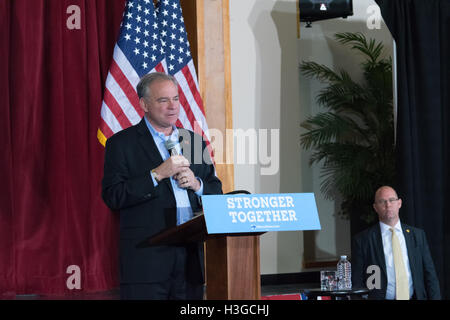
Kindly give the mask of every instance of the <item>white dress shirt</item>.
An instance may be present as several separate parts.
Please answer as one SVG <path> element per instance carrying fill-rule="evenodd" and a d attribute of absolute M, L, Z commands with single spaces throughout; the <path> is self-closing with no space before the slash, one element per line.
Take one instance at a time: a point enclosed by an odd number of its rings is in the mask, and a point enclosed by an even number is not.
<path fill-rule="evenodd" d="M 178 184 L 173 177 L 170 177 L 170 181 L 173 189 L 177 207 L 177 225 L 183 224 L 192 218 L 194 214 L 191 207 L 188 195 L 187 190 L 178 186 Z M 173 126 L 173 133 L 169 136 L 165 136 L 163 133 L 156 131 L 146 117 L 144 117 L 146 123 L 149 130 L 162 157 L 163 161 L 167 160 L 170 156 L 169 152 L 165 146 L 165 142 L 170 139 L 173 141 L 179 141 L 179 132 L 177 128 Z M 196 192 L 197 196 L 203 196 L 203 183 L 201 179 L 197 177 L 200 183 L 200 189 Z M 155 188 L 158 184 L 156 180 L 155 180 L 153 176 L 149 174 L 153 181 Z M 178 143 L 176 146 L 178 152 L 181 154 L 181 147 Z"/>
<path fill-rule="evenodd" d="M 390 226 L 381 222 L 380 223 L 381 233 L 386 264 L 387 278 L 387 282 L 386 299 L 391 300 L 396 299 L 396 283 L 394 263 L 392 248 L 392 233 L 390 230 Z M 400 222 L 399 220 L 398 222 L 394 227 L 397 238 L 398 237 L 400 244 L 404 263 L 406 270 L 408 280 L 410 297 L 413 295 L 413 284 L 407 251 L 407 249 L 404 235 L 403 234 Z"/>

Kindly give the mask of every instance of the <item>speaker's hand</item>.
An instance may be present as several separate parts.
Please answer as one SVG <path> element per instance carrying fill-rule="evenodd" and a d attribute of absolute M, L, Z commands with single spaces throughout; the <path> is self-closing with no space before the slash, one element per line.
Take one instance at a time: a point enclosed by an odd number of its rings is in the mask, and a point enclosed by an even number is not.
<path fill-rule="evenodd" d="M 186 189 L 190 188 L 196 192 L 200 189 L 201 185 L 200 181 L 196 178 L 192 170 L 188 167 L 189 168 L 183 168 L 179 173 L 174 176 L 174 178 L 177 182 L 179 187 L 182 188 Z"/>
<path fill-rule="evenodd" d="M 156 174 L 156 179 L 159 181 L 176 175 L 186 169 L 189 169 L 190 164 L 188 160 L 184 156 L 180 155 L 172 156 L 162 163 L 161 165 L 154 169 L 154 171 Z"/>

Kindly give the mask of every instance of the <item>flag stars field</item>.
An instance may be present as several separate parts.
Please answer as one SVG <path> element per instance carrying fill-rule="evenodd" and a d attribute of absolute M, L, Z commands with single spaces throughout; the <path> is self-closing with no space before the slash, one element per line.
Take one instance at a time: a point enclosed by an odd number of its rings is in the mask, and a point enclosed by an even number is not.
<path fill-rule="evenodd" d="M 173 75 L 179 83 L 179 89 L 181 109 L 177 125 L 195 132 L 204 137 L 212 156 L 209 140 L 209 133 L 195 69 L 185 28 L 180 0 L 159 0 L 155 5 L 153 0 L 128 0 L 121 25 L 120 34 L 115 48 L 112 62 L 105 86 L 105 94 L 101 110 L 101 119 L 98 136 L 103 145 L 106 140 L 115 133 L 139 122 L 143 116 L 143 112 L 139 105 L 139 101 L 135 88 L 141 77 L 151 72 L 164 72 Z"/>

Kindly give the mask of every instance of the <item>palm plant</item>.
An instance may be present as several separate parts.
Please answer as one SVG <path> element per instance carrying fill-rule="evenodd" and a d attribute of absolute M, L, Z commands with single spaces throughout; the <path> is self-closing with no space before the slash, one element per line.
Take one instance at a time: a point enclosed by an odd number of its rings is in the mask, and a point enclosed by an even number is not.
<path fill-rule="evenodd" d="M 339 196 L 343 199 L 340 214 L 349 217 L 352 213 L 357 215 L 367 223 L 373 222 L 376 216 L 372 209 L 373 197 L 376 188 L 382 185 L 391 185 L 394 180 L 394 134 L 392 92 L 392 58 L 382 58 L 383 44 L 372 39 L 368 40 L 362 33 L 337 33 L 334 38 L 343 45 L 349 45 L 365 57 L 361 65 L 364 77 L 361 83 L 356 83 L 344 69 L 335 72 L 326 66 L 311 62 L 301 62 L 300 69 L 304 75 L 327 84 L 316 97 L 319 105 L 329 110 L 310 117 L 300 125 L 307 131 L 301 135 L 301 144 L 303 148 L 313 150 L 310 160 L 310 165 L 321 162 L 322 166 L 321 177 L 321 190 L 327 199 L 335 199 Z"/>

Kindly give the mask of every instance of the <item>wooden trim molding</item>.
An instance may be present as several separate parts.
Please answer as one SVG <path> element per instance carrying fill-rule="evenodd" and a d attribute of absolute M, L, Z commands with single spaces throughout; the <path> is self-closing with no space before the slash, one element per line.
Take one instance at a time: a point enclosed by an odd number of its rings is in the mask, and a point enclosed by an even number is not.
<path fill-rule="evenodd" d="M 232 163 L 227 163 L 227 154 L 229 159 L 233 159 L 232 154 L 234 149 L 233 142 L 233 136 L 227 137 L 227 129 L 233 129 L 233 123 L 231 81 L 231 64 L 230 31 L 229 0 L 213 1 L 195 0 L 196 4 L 197 24 L 197 36 L 198 68 L 199 84 L 204 104 L 207 122 L 211 132 L 222 132 L 221 143 L 215 144 L 213 140 L 213 145 L 223 148 L 215 152 L 222 157 L 216 160 L 216 171 L 223 184 L 223 192 L 234 191 L 234 167 Z"/>
<path fill-rule="evenodd" d="M 205 75 L 205 47 L 204 28 L 205 24 L 204 19 L 204 0 L 196 0 L 196 6 L 197 28 L 197 50 L 198 54 L 197 58 L 198 64 L 198 74 L 200 91 L 203 101 L 205 100 L 205 88 L 204 84 L 205 84 L 204 80 L 206 76 Z M 205 110 L 207 107 L 205 105 Z"/>
<path fill-rule="evenodd" d="M 230 21 L 229 0 L 223 0 L 223 19 L 224 53 L 224 67 L 225 87 L 226 109 L 226 129 L 233 129 L 232 104 L 232 96 L 231 73 L 231 50 L 230 27 Z"/>

